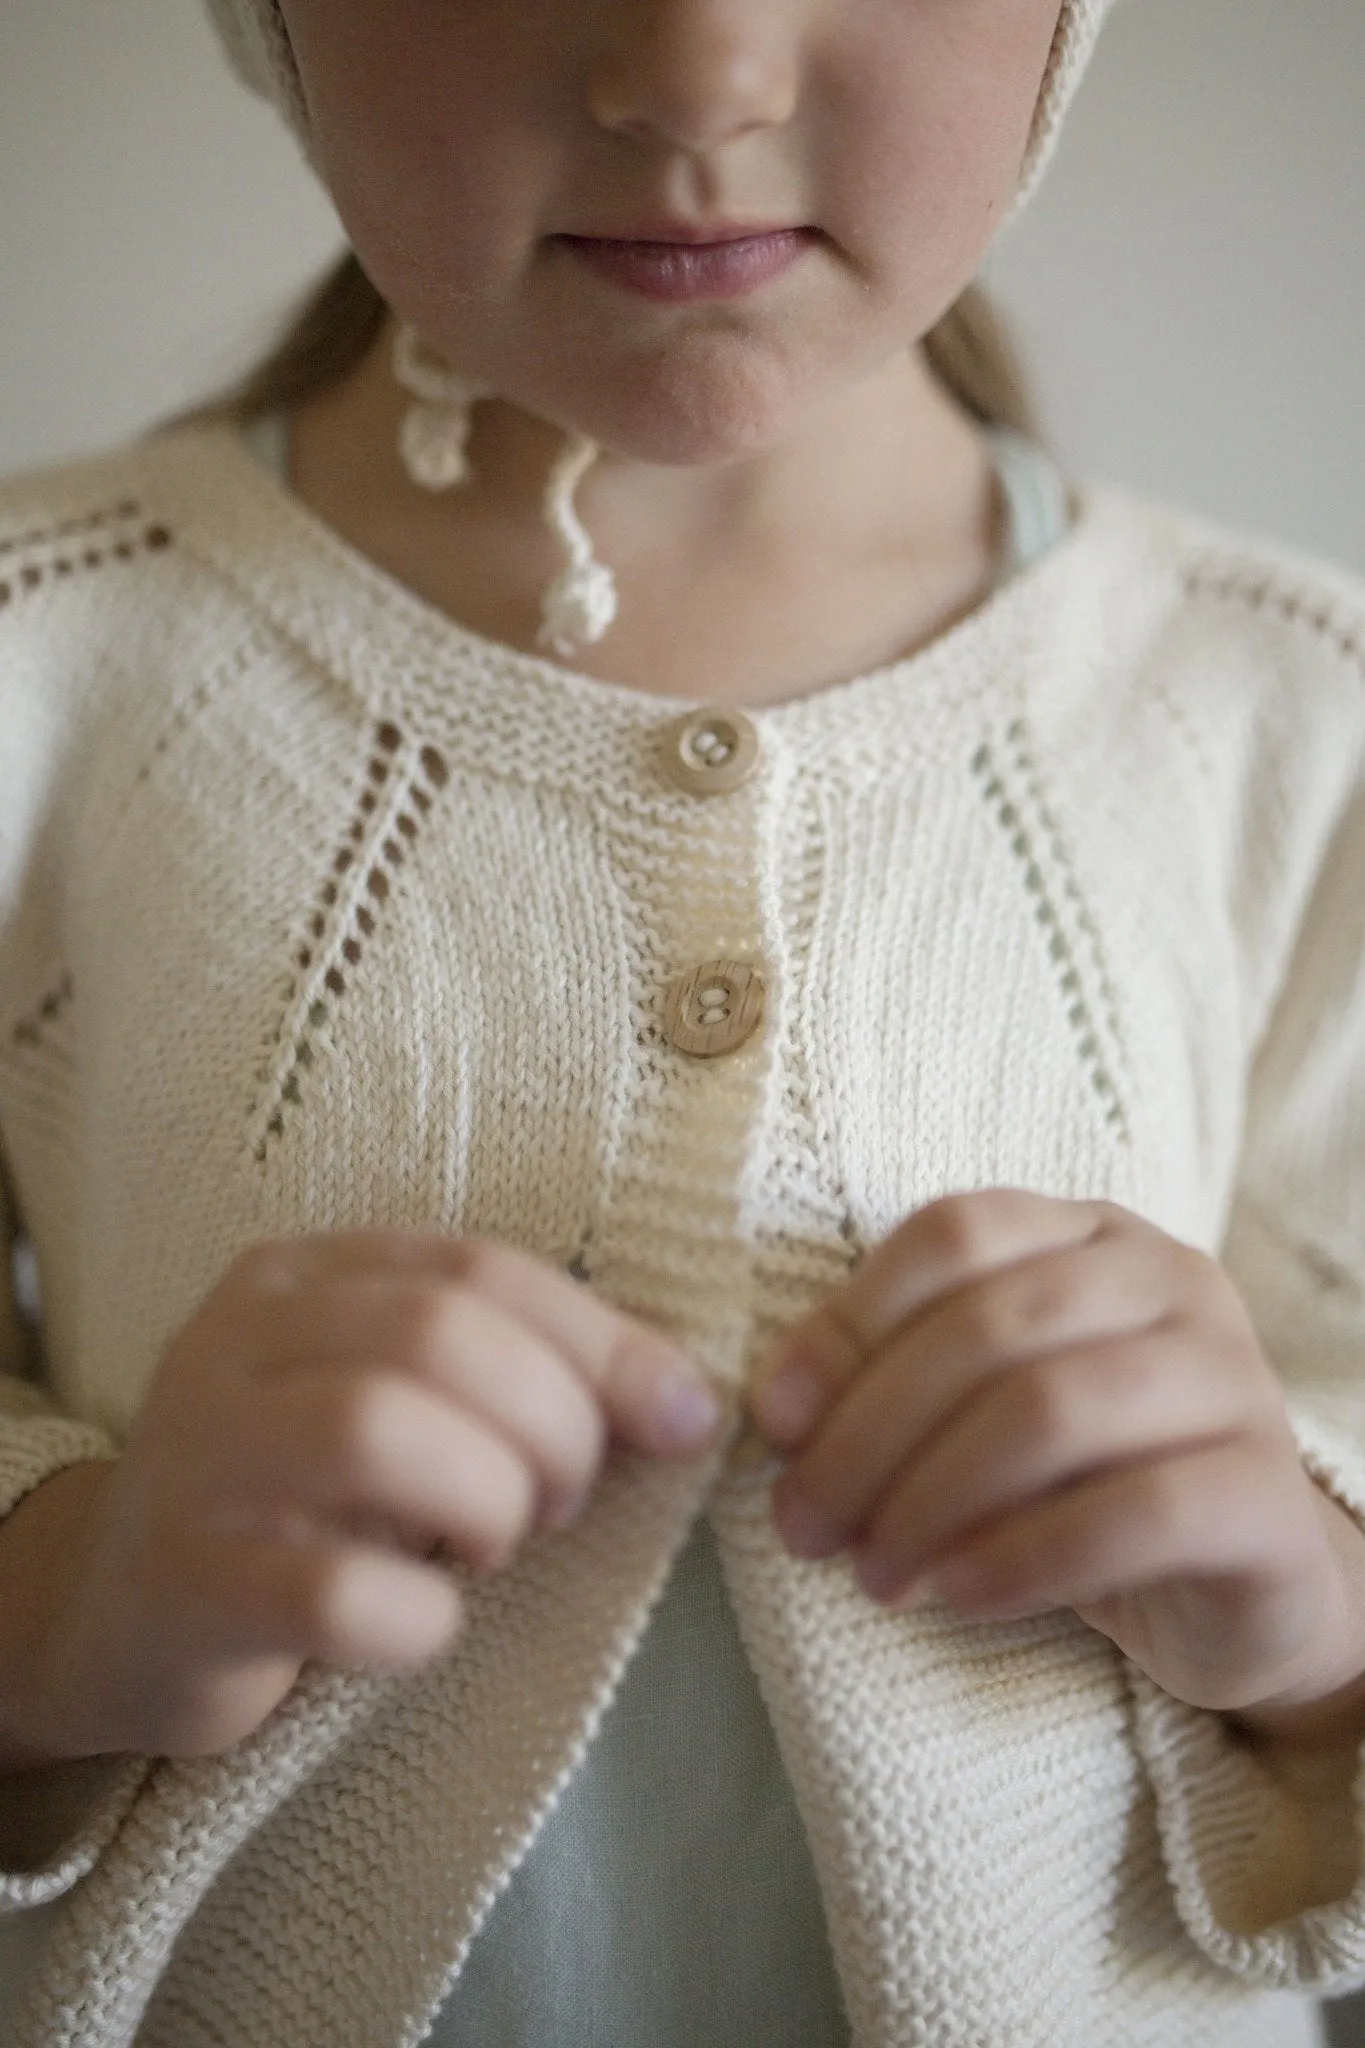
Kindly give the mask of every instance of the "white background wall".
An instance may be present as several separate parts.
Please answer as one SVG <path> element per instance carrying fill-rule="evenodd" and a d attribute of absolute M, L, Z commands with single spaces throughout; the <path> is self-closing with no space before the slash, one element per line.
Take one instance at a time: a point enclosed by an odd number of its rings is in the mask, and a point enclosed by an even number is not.
<path fill-rule="evenodd" d="M 1123 0 L 1042 199 L 992 263 L 992 274 L 1031 351 L 1056 444 L 1080 472 L 1106 475 L 1365 567 L 1365 0 Z M 0 0 L 0 471 L 60 457 L 126 434 L 202 392 L 245 361 L 289 293 L 327 259 L 338 239 L 330 210 L 272 117 L 230 82 L 193 0 Z M 1343 2013 L 1339 2038 L 1365 2041 Z"/>
<path fill-rule="evenodd" d="M 1056 442 L 1078 470 L 1118 479 L 1365 567 L 1365 5 L 1362 0 L 1121 0 L 1044 196 L 997 256 L 991 269 L 1029 344 Z M 225 72 L 194 0 L 0 0 L 0 471 L 60 456 L 121 435 L 195 395 L 244 359 L 289 291 L 327 258 L 337 234 L 327 205 L 272 116 L 239 91 Z"/>

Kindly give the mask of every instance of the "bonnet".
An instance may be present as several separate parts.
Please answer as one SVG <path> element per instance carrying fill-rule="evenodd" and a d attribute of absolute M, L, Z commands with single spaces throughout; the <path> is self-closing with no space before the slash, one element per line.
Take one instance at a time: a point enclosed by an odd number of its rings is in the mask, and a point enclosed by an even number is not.
<path fill-rule="evenodd" d="M 206 0 L 235 69 L 247 84 L 273 101 L 307 150 L 309 141 L 307 112 L 290 44 L 276 0 Z M 1064 118 L 1112 0 L 1065 0 L 1022 168 L 1016 211 L 1030 198 L 1053 151 Z"/>

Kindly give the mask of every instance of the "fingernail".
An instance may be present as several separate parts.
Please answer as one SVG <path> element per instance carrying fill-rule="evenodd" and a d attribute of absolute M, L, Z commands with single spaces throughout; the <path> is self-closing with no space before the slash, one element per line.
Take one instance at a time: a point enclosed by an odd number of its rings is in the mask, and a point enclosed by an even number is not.
<path fill-rule="evenodd" d="M 778 1442 L 787 1443 L 803 1437 L 814 1423 L 820 1411 L 823 1395 L 820 1379 L 813 1368 L 797 1357 L 780 1363 L 772 1377 L 759 1388 L 753 1403 L 754 1411 L 764 1430 Z"/>
<path fill-rule="evenodd" d="M 678 1373 L 665 1378 L 659 1388 L 656 1403 L 656 1422 L 659 1439 L 665 1447 L 682 1448 L 700 1447 L 713 1435 L 721 1419 L 721 1405 L 715 1393 L 704 1381 L 689 1373 Z"/>

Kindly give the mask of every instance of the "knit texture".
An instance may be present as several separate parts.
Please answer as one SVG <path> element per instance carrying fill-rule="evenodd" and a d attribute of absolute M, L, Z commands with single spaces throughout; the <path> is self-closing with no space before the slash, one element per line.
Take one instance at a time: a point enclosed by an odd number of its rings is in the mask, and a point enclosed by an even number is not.
<path fill-rule="evenodd" d="M 243 1246 L 266 1235 L 386 1223 L 508 1239 L 677 1332 L 720 1383 L 739 1387 L 771 1339 L 916 1206 L 951 1188 L 1004 1183 L 1121 1202 L 1226 1258 L 1286 1379 L 1310 1469 L 1365 1519 L 1365 600 L 1352 582 L 1111 494 L 1086 495 L 1071 536 L 920 656 L 755 716 L 760 758 L 748 783 L 721 798 L 687 796 L 661 770 L 662 735 L 685 705 L 573 675 L 470 635 L 365 564 L 273 485 L 228 429 L 197 428 L 0 493 L 0 1137 L 44 1286 L 41 1384 L 15 1335 L 0 1447 L 14 1494 L 128 1428 L 162 1345 Z M 773 1535 L 766 1473 L 731 1455 L 695 1468 L 617 1461 L 583 1520 L 475 1591 L 462 1644 L 415 1678 L 310 1672 L 276 1716 L 225 1757 L 111 1764 L 30 1784 L 28 1818 L 2 1803 L 0 1908 L 59 1902 L 6 2048 L 416 2048 L 496 1898 L 586 1752 L 697 1513 L 711 1514 L 727 1584 L 806 1828 L 858 2048 L 1241 2048 L 1296 2038 L 1304 2010 L 1281 1995 L 1365 1981 L 1365 1908 L 1355 1811 L 1267 1774 L 1220 1721 L 1164 1696 L 1073 1615 L 968 1626 L 938 1607 L 892 1617 L 863 1598 L 845 1566 L 794 1563 Z M 662 1026 L 671 978 L 717 956 L 754 963 L 767 984 L 764 1024 L 738 1053 L 705 1063 L 676 1052 Z"/>
<path fill-rule="evenodd" d="M 311 150 L 307 108 L 294 56 L 276 0 L 206 0 L 235 70 L 247 85 L 274 102 L 306 150 Z M 1100 28 L 1114 0 L 1065 0 L 1022 167 L 1016 213 L 1032 195 L 1055 149 L 1066 111 L 1082 77 Z"/>

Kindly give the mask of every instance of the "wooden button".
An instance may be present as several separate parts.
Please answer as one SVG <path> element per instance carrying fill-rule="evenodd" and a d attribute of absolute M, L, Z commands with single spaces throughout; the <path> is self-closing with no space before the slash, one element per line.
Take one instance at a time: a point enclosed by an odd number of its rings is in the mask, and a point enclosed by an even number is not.
<path fill-rule="evenodd" d="M 758 734 L 752 722 L 739 711 L 707 706 L 674 721 L 663 734 L 662 761 L 665 774 L 678 787 L 691 794 L 703 796 L 724 793 L 738 788 L 752 773 L 758 757 Z"/>
<path fill-rule="evenodd" d="M 738 1050 L 753 1034 L 763 1017 L 764 985 L 756 970 L 745 962 L 723 959 L 703 963 L 670 984 L 665 997 L 665 1033 L 679 1051 L 701 1058 L 717 1057 Z"/>

